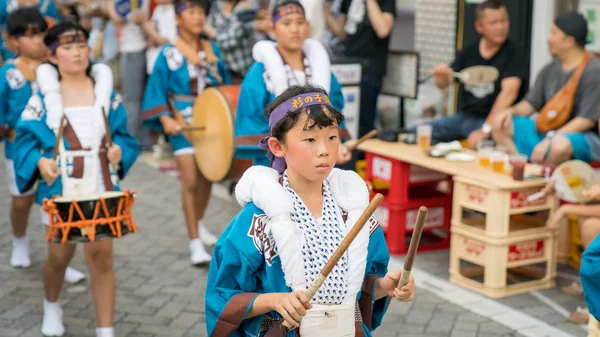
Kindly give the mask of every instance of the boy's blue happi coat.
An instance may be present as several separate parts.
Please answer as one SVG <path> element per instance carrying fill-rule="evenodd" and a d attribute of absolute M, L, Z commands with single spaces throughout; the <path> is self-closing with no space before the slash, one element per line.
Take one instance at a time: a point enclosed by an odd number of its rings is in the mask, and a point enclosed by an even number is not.
<path fill-rule="evenodd" d="M 267 231 L 264 212 L 253 203 L 249 203 L 235 217 L 221 236 L 214 250 L 208 277 L 206 293 L 206 322 L 209 336 L 215 337 L 226 336 L 245 337 L 264 336 L 266 332 L 260 333 L 261 324 L 266 315 L 278 319 L 282 317 L 274 311 L 249 319 L 245 319 L 257 295 L 268 293 L 288 293 L 292 290 L 286 285 L 280 259 L 271 233 Z M 362 322 L 356 322 L 356 336 L 371 337 L 371 332 L 380 325 L 389 304 L 389 298 L 385 297 L 377 301 L 373 300 L 376 279 L 385 276 L 390 256 L 388 251 L 383 232 L 375 220 L 371 218 L 370 223 L 371 229 L 365 277 L 362 290 L 357 297 L 362 317 Z M 296 331 L 287 332 L 286 337 L 297 337 Z"/>

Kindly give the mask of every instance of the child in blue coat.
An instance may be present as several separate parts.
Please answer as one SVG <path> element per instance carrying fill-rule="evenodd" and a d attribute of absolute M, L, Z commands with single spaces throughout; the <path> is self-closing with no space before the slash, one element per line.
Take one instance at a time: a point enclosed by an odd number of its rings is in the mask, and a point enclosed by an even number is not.
<path fill-rule="evenodd" d="M 269 134 L 262 139 L 259 146 L 267 152 L 271 167 L 253 166 L 246 172 L 236 187 L 236 196 L 243 208 L 231 222 L 215 247 L 209 272 L 206 293 L 206 319 L 209 336 L 299 336 L 369 336 L 381 323 L 391 298 L 403 301 L 411 301 L 414 295 L 415 287 L 413 279 L 401 289 L 396 288 L 402 272 L 388 272 L 389 254 L 383 233 L 376 220 L 371 218 L 360 232 L 311 300 L 307 298 L 305 292 L 369 204 L 369 194 L 365 183 L 355 172 L 334 169 L 340 145 L 339 126 L 344 116 L 333 107 L 325 90 L 311 85 L 289 87 L 268 108 Z M 292 324 L 294 328 L 290 330 L 281 330 L 283 319 Z"/>

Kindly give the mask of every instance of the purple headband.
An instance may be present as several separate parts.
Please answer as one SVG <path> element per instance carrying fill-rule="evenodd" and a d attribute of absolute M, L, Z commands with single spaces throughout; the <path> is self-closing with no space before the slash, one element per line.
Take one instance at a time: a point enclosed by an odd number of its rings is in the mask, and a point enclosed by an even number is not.
<path fill-rule="evenodd" d="M 321 93 L 307 93 L 289 99 L 275 108 L 269 118 L 269 126 L 270 132 L 272 135 L 273 128 L 285 117 L 289 114 L 301 109 L 316 105 L 325 105 L 332 109 L 331 104 L 328 96 Z M 284 172 L 286 168 L 286 163 L 284 158 L 277 157 L 272 153 L 270 151 L 268 145 L 268 139 L 272 136 L 265 136 L 260 140 L 259 145 L 260 148 L 267 151 L 266 155 L 270 162 L 272 162 L 272 168 L 278 171 L 280 174 Z"/>
<path fill-rule="evenodd" d="M 180 15 L 181 13 L 187 9 L 195 7 L 202 7 L 200 4 L 189 1 L 186 1 L 182 3 L 176 8 L 176 15 Z"/>
<path fill-rule="evenodd" d="M 87 43 L 87 41 L 85 37 L 81 32 L 79 32 L 72 34 L 68 34 L 60 36 L 58 39 L 49 46 L 50 51 L 54 53 L 58 47 L 64 45 L 74 43 Z"/>
<path fill-rule="evenodd" d="M 288 15 L 295 14 L 300 14 L 305 17 L 305 13 L 302 7 L 297 4 L 291 4 L 286 6 L 285 6 L 278 9 L 278 10 L 275 14 L 272 19 L 272 23 L 274 24 L 282 18 Z"/>

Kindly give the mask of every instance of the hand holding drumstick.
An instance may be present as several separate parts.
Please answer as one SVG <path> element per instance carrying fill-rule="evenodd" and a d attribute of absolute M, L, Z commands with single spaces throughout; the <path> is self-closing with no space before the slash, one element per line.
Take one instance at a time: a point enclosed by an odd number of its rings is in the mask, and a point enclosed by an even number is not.
<path fill-rule="evenodd" d="M 407 255 L 405 260 L 404 269 L 402 272 L 388 272 L 384 278 L 377 280 L 375 291 L 375 299 L 379 298 L 381 292 L 384 292 L 388 296 L 395 297 L 397 300 L 406 302 L 410 301 L 414 298 L 415 290 L 415 286 L 414 279 L 411 275 L 412 267 L 421 236 L 427 211 L 427 207 L 420 207 Z"/>
<path fill-rule="evenodd" d="M 38 169 L 42 177 L 46 183 L 50 186 L 52 185 L 60 174 L 60 171 L 54 160 L 48 158 L 41 157 L 37 164 Z"/>
<path fill-rule="evenodd" d="M 115 171 L 119 171 L 119 164 L 122 159 L 122 151 L 119 145 L 113 143 L 113 142 L 107 115 L 104 108 L 102 108 L 103 119 L 104 121 L 106 132 L 107 157 L 110 163 L 112 164 Z"/>
<path fill-rule="evenodd" d="M 120 163 L 122 159 L 122 151 L 119 145 L 112 143 L 108 148 L 107 156 L 110 162 L 114 165 L 116 165 Z"/>
<path fill-rule="evenodd" d="M 64 128 L 65 116 L 63 115 L 59 122 L 59 128 L 56 137 L 55 145 L 53 149 L 53 158 L 51 159 L 43 157 L 38 161 L 37 166 L 40 174 L 46 183 L 50 186 L 53 184 L 60 174 L 60 170 L 57 165 L 57 160 L 59 152 L 59 147 L 63 136 Z"/>
<path fill-rule="evenodd" d="M 415 282 L 413 277 L 409 275 L 409 282 L 398 289 L 398 284 L 402 276 L 403 272 L 399 271 L 393 272 L 391 271 L 386 274 L 386 276 L 377 280 L 375 284 L 375 292 L 374 297 L 376 300 L 382 298 L 386 296 L 394 297 L 396 300 L 404 302 L 409 302 L 414 299 L 415 291 Z"/>

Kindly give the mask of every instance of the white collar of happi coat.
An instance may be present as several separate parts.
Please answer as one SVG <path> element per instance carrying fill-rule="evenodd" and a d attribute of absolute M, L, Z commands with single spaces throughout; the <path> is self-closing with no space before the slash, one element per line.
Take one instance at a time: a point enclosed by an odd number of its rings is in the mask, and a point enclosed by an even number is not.
<path fill-rule="evenodd" d="M 41 64 L 36 71 L 36 78 L 39 89 L 43 97 L 43 101 L 46 112 L 46 123 L 50 129 L 57 131 L 59 127 L 60 120 L 63 115 L 64 108 L 60 91 L 59 75 L 57 69 L 53 66 L 49 64 Z M 91 74 L 95 81 L 94 92 L 96 99 L 94 107 L 99 109 L 104 108 L 106 114 L 108 115 L 111 108 L 111 100 L 113 88 L 113 77 L 111 69 L 106 64 L 93 64 Z"/>
<path fill-rule="evenodd" d="M 276 96 L 288 89 L 288 79 L 281 56 L 276 48 L 276 42 L 263 40 L 256 43 L 253 48 L 253 58 L 258 62 L 264 64 L 265 68 L 265 74 L 263 77 L 268 91 Z M 306 39 L 302 47 L 304 53 L 308 59 L 311 69 L 311 83 L 323 87 L 329 93 L 331 85 L 331 73 L 329 56 L 324 46 L 319 41 L 312 39 Z"/>
<path fill-rule="evenodd" d="M 277 196 L 277 204 L 269 203 L 271 211 L 280 215 L 273 217 L 268 217 L 266 223 L 266 232 L 271 232 L 275 241 L 285 277 L 286 285 L 294 291 L 307 289 L 302 251 L 304 240 L 302 229 L 291 220 L 291 215 L 294 211 L 292 197 L 278 182 L 278 176 L 276 171 L 271 169 L 274 173 L 269 173 L 267 179 L 273 179 L 278 184 L 271 184 L 269 189 L 256 182 L 257 173 L 265 177 L 262 173 L 268 168 L 263 168 L 258 172 L 249 168 L 236 185 L 236 199 L 243 208 L 248 202 L 253 202 L 258 206 L 274 200 L 273 195 Z M 348 249 L 348 276 L 349 282 L 346 300 L 353 301 L 360 290 L 364 281 L 368 251 L 369 236 L 370 232 L 369 226 L 365 225 Z M 349 200 L 358 196 L 347 192 L 344 187 L 357 181 L 344 181 L 344 175 L 335 173 L 342 170 L 334 168 L 327 179 L 331 193 L 342 211 L 347 213 L 346 225 L 343 232 L 346 236 L 357 221 L 364 210 L 349 210 L 344 208 L 339 201 L 344 198 L 344 204 L 368 204 L 368 193 L 366 193 L 366 200 L 355 202 Z M 273 191 L 272 188 L 280 188 L 280 191 Z"/>

